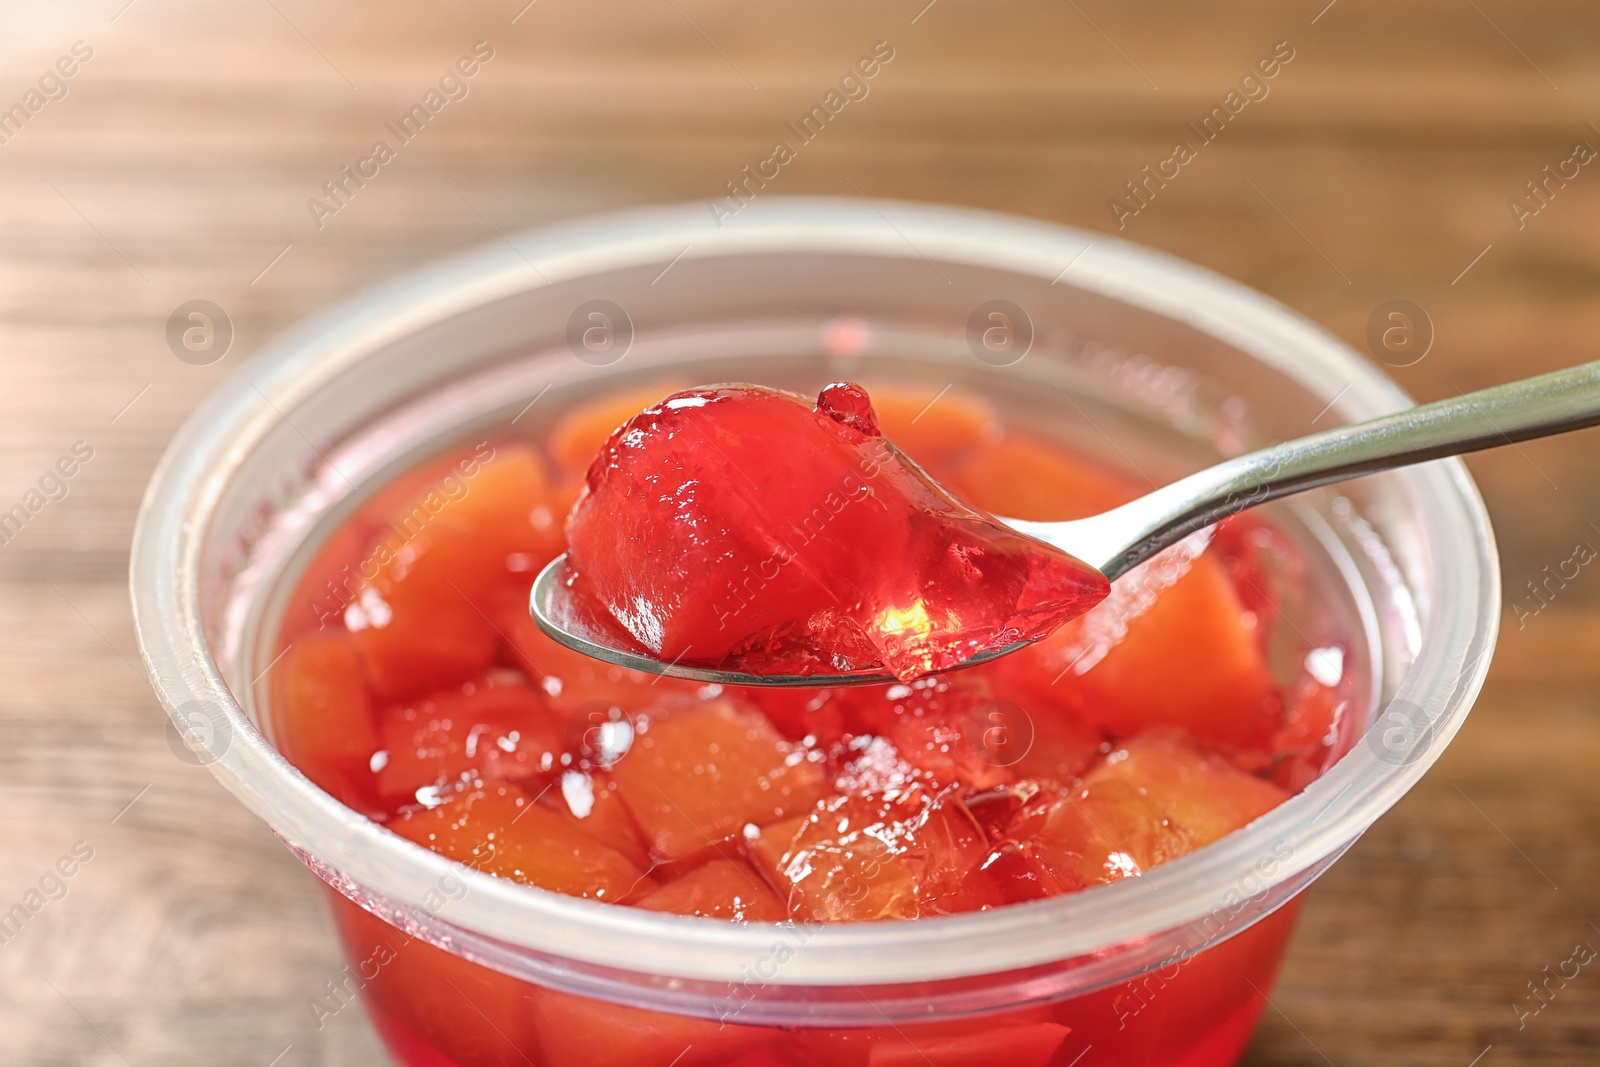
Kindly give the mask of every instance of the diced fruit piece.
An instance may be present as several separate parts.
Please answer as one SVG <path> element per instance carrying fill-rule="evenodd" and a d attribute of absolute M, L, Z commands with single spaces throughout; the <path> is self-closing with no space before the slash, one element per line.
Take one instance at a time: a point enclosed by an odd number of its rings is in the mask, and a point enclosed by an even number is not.
<path fill-rule="evenodd" d="M 1009 433 L 1001 441 L 966 458 L 950 477 L 949 488 L 964 500 L 999 516 L 1036 521 L 1068 520 L 1091 516 L 1132 500 L 1143 491 L 1139 486 L 1041 439 Z"/>
<path fill-rule="evenodd" d="M 923 1038 L 912 1039 L 898 1038 L 888 1039 L 873 1045 L 868 1067 L 990 1067 L 1003 1064 L 1007 1067 L 1044 1067 L 1071 1031 L 1064 1025 L 1053 1023 L 1037 1023 L 1023 1026 L 1007 1026 L 935 1039 Z"/>
<path fill-rule="evenodd" d="M 1002 840 L 995 845 L 962 887 L 963 901 L 972 901 L 971 905 L 958 910 L 975 910 L 980 907 L 1042 899 L 1081 889 L 1083 885 L 1066 873 L 1059 875 L 1037 856 L 1012 840 Z M 991 894 L 995 898 L 992 902 L 987 899 Z"/>
<path fill-rule="evenodd" d="M 1289 694 L 1283 723 L 1274 740 L 1271 751 L 1277 761 L 1273 776 L 1275 783 L 1292 793 L 1299 791 L 1320 775 L 1341 752 L 1343 719 L 1348 708 L 1348 701 L 1341 699 L 1338 690 L 1307 676 L 1297 680 Z"/>
<path fill-rule="evenodd" d="M 1100 573 L 1054 548 L 1015 533 L 957 502 L 877 433 L 864 392 L 839 383 L 824 389 L 815 406 L 797 395 L 751 386 L 712 387 L 677 394 L 633 417 L 606 442 L 568 523 L 569 559 L 577 575 L 570 592 L 597 604 L 654 656 L 690 665 L 735 667 L 769 674 L 883 667 L 904 679 L 958 665 L 979 652 L 1040 637 L 1105 597 L 1109 585 Z"/>
<path fill-rule="evenodd" d="M 514 786 L 499 784 L 469 788 L 448 796 L 435 808 L 409 811 L 388 825 L 396 833 L 455 860 L 491 874 L 574 896 L 614 902 L 650 891 L 655 884 L 622 854 L 584 833 L 561 813 L 536 804 Z"/>
<path fill-rule="evenodd" d="M 762 829 L 746 839 L 751 856 L 772 884 L 789 887 L 790 915 L 799 920 L 834 921 L 905 919 L 947 911 L 964 878 L 983 858 L 988 849 L 980 830 L 954 794 L 933 795 L 915 787 L 870 796 L 836 796 L 823 801 L 810 814 Z"/>
<path fill-rule="evenodd" d="M 1209 554 L 1201 554 L 1180 578 L 1156 595 L 1147 609 L 1127 622 L 1126 635 L 1083 673 L 1077 671 L 1087 619 L 1068 624 L 1045 640 L 1002 661 L 1004 674 L 1048 704 L 1071 707 L 1089 722 L 1121 737 L 1156 726 L 1179 726 L 1199 739 L 1240 748 L 1265 741 L 1276 724 L 1279 698 L 1255 630 L 1255 617 L 1245 612 L 1226 573 Z"/>
<path fill-rule="evenodd" d="M 563 771 L 555 787 L 547 790 L 541 801 L 571 818 L 583 832 L 620 852 L 643 871 L 651 867 L 648 845 L 625 803 L 614 780 L 602 771 L 575 769 Z"/>
<path fill-rule="evenodd" d="M 1289 796 L 1272 784 L 1236 769 L 1223 758 L 1202 752 L 1176 732 L 1158 731 L 1131 740 L 1085 777 L 1082 786 L 1052 799 L 1045 794 L 1016 817 L 1009 831 L 1027 853 L 1042 860 L 1059 877 L 1067 873 L 1088 886 L 1131 876 L 1186 854 L 1256 819 Z"/>
<path fill-rule="evenodd" d="M 470 491 L 470 483 L 494 451 L 486 442 L 470 450 L 460 450 L 428 460 L 404 472 L 376 490 L 357 511 L 334 531 L 305 572 L 306 594 L 319 629 L 340 623 L 345 607 L 358 597 L 361 589 L 401 544 L 426 525 L 430 516 Z"/>
<path fill-rule="evenodd" d="M 940 389 L 906 383 L 864 382 L 865 390 L 870 394 L 881 432 L 915 461 L 936 474 L 942 473 L 949 462 L 960 454 L 991 445 L 1003 432 L 989 403 L 955 388 Z"/>
<path fill-rule="evenodd" d="M 462 484 L 470 485 L 485 464 L 495 456 L 496 448 L 486 441 L 471 448 L 457 448 L 425 460 L 377 488 L 363 503 L 350 525 L 365 532 L 370 545 L 391 532 L 390 527 L 397 519 L 410 518 L 414 524 L 394 532 L 404 537 L 416 532 L 415 522 L 420 518 L 425 526 L 428 521 L 412 511 L 419 506 L 428 512 L 428 496 L 434 496 L 432 512 L 438 512 L 449 502 L 463 498 Z"/>
<path fill-rule="evenodd" d="M 859 731 L 881 734 L 894 745 L 901 758 L 938 783 L 958 783 L 981 790 L 1023 777 L 1069 782 L 1098 756 L 1104 738 L 1101 733 L 1068 710 L 1049 707 L 1026 691 L 1015 692 L 1022 702 L 1002 698 L 986 677 L 968 674 L 923 678 L 912 683 L 848 690 L 839 698 L 851 710 L 847 720 Z"/>
<path fill-rule="evenodd" d="M 576 712 L 615 707 L 632 714 L 670 697 L 688 697 L 702 688 L 696 683 L 649 674 L 609 664 L 577 652 L 545 635 L 531 617 L 525 598 L 521 603 L 504 605 L 495 617 L 499 633 L 503 636 L 506 657 L 524 670 L 544 692 L 551 706 L 567 717 Z"/>
<path fill-rule="evenodd" d="M 344 633 L 344 612 L 348 603 L 359 591 L 360 582 L 353 574 L 371 548 L 374 534 L 371 524 L 360 521 L 359 514 L 332 530 L 302 574 L 288 603 L 280 633 L 280 644 L 287 646 L 310 634 Z"/>
<path fill-rule="evenodd" d="M 862 735 L 852 737 L 844 744 L 835 746 L 830 754 L 838 769 L 833 783 L 840 794 L 857 797 L 901 791 L 908 788 L 934 784 L 926 774 L 905 760 L 891 741 L 881 736 Z"/>
<path fill-rule="evenodd" d="M 414 591 L 382 593 L 369 585 L 345 614 L 355 642 L 362 653 L 365 679 L 376 696 L 386 700 L 397 700 L 481 671 L 491 663 L 497 644 L 496 633 L 475 607 L 452 590 L 444 590 L 453 600 L 440 595 L 428 602 Z"/>
<path fill-rule="evenodd" d="M 898 757 L 934 783 L 984 789 L 1011 779 L 1004 764 L 1015 761 L 1004 726 L 996 723 L 1006 718 L 1009 707 L 991 699 L 988 686 L 980 681 L 940 675 L 884 687 L 867 687 L 843 691 L 840 698 L 850 709 L 849 719 L 858 731 L 880 735 L 893 745 Z"/>
<path fill-rule="evenodd" d="M 617 761 L 612 773 L 628 806 L 659 859 L 670 862 L 696 854 L 751 824 L 762 825 L 809 808 L 828 791 L 822 768 L 807 750 L 783 739 L 765 718 L 728 700 L 717 700 L 638 724 L 641 728 L 628 753 Z"/>
<path fill-rule="evenodd" d="M 1192 851 L 1192 842 L 1181 828 L 1167 825 L 1161 807 L 1123 782 L 1107 782 L 1094 789 L 1085 785 L 1057 794 L 1045 794 L 1020 815 L 1008 830 L 1026 855 L 1038 860 L 1065 884 L 1088 887 L 1132 876 Z"/>
<path fill-rule="evenodd" d="M 305 774 L 323 788 L 340 795 L 345 782 L 371 783 L 370 759 L 379 747 L 374 714 L 362 681 L 359 657 L 351 640 L 342 633 L 303 636 L 290 646 L 273 670 L 276 703 L 287 754 Z"/>
<path fill-rule="evenodd" d="M 491 616 L 507 585 L 531 581 L 533 572 L 561 550 L 559 518 L 549 508 L 547 479 L 540 458 L 526 445 L 506 444 L 497 449 L 482 445 L 479 465 L 471 476 L 427 490 L 422 496 L 397 506 L 371 556 L 372 576 L 343 615 L 365 657 L 368 681 L 380 698 L 399 699 L 475 673 L 488 665 L 499 641 Z"/>
<path fill-rule="evenodd" d="M 1236 769 L 1223 758 L 1203 752 L 1176 731 L 1154 731 L 1128 741 L 1084 780 L 1090 790 L 1109 782 L 1122 782 L 1157 803 L 1168 823 L 1183 828 L 1194 847 L 1208 844 L 1243 826 L 1280 804 L 1288 795 L 1277 786 Z"/>
<path fill-rule="evenodd" d="M 715 858 L 636 901 L 635 906 L 650 910 L 751 922 L 781 922 L 788 918 L 786 906 L 748 865 L 738 861 Z"/>
<path fill-rule="evenodd" d="M 434 565 L 477 604 L 499 585 L 513 580 L 512 575 L 535 572 L 563 549 L 562 516 L 552 507 L 554 491 L 539 455 L 530 447 L 513 441 L 490 449 L 477 475 L 468 482 L 466 494 L 446 504 L 422 533 L 432 541 L 426 550 Z M 414 562 L 397 561 L 396 571 L 414 572 L 423 565 L 421 556 Z M 415 522 L 421 519 L 415 504 L 407 514 Z M 397 517 L 395 524 L 404 530 L 405 517 Z M 401 573 L 390 572 L 391 578 L 401 579 Z"/>
<path fill-rule="evenodd" d="M 501 669 L 387 710 L 381 726 L 386 762 L 378 774 L 379 790 L 387 796 L 414 795 L 419 788 L 437 786 L 469 776 L 488 780 L 523 779 L 559 771 L 565 747 L 565 719 L 547 706 L 542 693 L 530 687 L 520 673 Z"/>
<path fill-rule="evenodd" d="M 1053 788 L 1050 784 L 1029 780 L 1021 780 L 995 788 L 968 795 L 963 800 L 975 820 L 991 841 L 1004 838 L 1013 820 L 1023 808 L 1041 794 Z"/>
<path fill-rule="evenodd" d="M 775 1029 L 718 1022 L 644 1010 L 550 990 L 542 990 L 534 1008 L 533 1021 L 538 1034 L 539 1067 L 720 1067 L 779 1035 Z"/>
<path fill-rule="evenodd" d="M 1002 740 L 988 742 L 987 747 L 999 753 L 1002 760 L 1020 752 L 1016 759 L 1007 766 L 1014 777 L 1069 783 L 1093 763 L 1105 745 L 1104 734 L 1068 709 L 1030 700 L 1031 711 L 1017 705 L 1001 706 L 992 722 Z M 1019 711 L 1026 719 L 1026 727 L 1022 726 L 1016 716 Z"/>
<path fill-rule="evenodd" d="M 550 433 L 547 447 L 556 466 L 566 473 L 581 476 L 596 459 L 596 455 L 615 431 L 645 407 L 658 403 L 668 394 L 677 390 L 679 386 L 673 385 L 669 388 L 658 389 L 652 386 L 610 393 L 571 407 L 556 421 Z"/>

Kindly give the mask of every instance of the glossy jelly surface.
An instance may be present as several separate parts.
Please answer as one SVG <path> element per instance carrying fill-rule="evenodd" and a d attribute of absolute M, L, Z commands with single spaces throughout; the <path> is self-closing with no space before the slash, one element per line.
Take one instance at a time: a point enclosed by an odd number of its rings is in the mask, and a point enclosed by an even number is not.
<path fill-rule="evenodd" d="M 574 654 L 540 633 L 525 608 L 534 574 L 566 546 L 561 523 L 585 489 L 595 495 L 592 459 L 648 398 L 633 393 L 571 409 L 540 439 L 492 439 L 439 456 L 382 487 L 326 539 L 293 593 L 270 678 L 274 740 L 317 785 L 406 838 L 496 876 L 610 904 L 738 922 L 906 920 L 1007 906 L 1139 875 L 1247 824 L 1314 779 L 1348 745 L 1351 692 L 1327 671 L 1274 675 L 1267 655 L 1281 600 L 1296 593 L 1300 562 L 1281 534 L 1249 516 L 1225 522 L 1202 550 L 1174 556 L 1133 594 L 1124 578 L 1106 601 L 1013 655 L 969 669 L 888 685 L 827 690 L 735 689 L 640 675 Z M 392 954 L 366 988 L 368 1007 L 391 1048 L 406 1064 L 821 1064 L 1144 1063 L 1167 1067 L 1217 1067 L 1234 1062 L 1259 1014 L 1293 916 L 1289 908 L 1195 957 L 1102 993 L 976 1020 L 853 1030 L 777 1029 L 683 1018 L 577 997 L 523 983 L 410 938 L 341 899 L 335 912 L 354 962 Z M 891 440 L 918 465 L 897 468 L 952 513 L 1063 520 L 1093 513 L 1137 495 L 1137 487 L 1048 440 L 1005 425 L 980 398 L 872 382 L 870 408 L 849 391 L 823 396 L 822 409 L 774 393 L 780 417 L 832 423 L 841 464 L 864 442 Z M 610 553 L 656 572 L 683 558 L 656 523 L 643 550 L 611 531 Z M 900 579 L 890 553 L 855 574 L 890 586 Z M 1293 630 L 1276 636 L 1297 664 L 1309 653 Z"/>
<path fill-rule="evenodd" d="M 567 528 L 572 594 L 593 602 L 651 655 L 668 662 L 765 674 L 845 673 L 883 668 L 905 681 L 961 664 L 974 655 L 1041 637 L 1105 599 L 1110 585 L 1099 572 L 1059 550 L 1013 532 L 951 496 L 882 435 L 867 392 L 848 382 L 824 387 L 815 403 L 793 393 L 746 385 L 708 387 L 674 393 L 632 417 L 609 437 L 590 466 Z"/>

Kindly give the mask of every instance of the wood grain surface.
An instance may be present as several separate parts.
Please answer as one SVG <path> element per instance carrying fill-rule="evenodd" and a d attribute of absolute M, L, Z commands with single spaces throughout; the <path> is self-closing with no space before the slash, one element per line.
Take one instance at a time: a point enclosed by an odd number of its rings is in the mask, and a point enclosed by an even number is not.
<path fill-rule="evenodd" d="M 1173 3 L 772 0 L 317 2 L 310 0 L 36 0 L 0 8 L 0 108 L 41 101 L 0 146 L 0 512 L 20 501 L 81 440 L 94 454 L 0 551 L 0 911 L 46 884 L 46 904 L 0 951 L 0 1065 L 346 1065 L 384 1062 L 364 1019 L 346 1011 L 318 1031 L 308 1001 L 341 965 L 313 878 L 202 771 L 176 760 L 136 657 L 125 584 L 128 537 L 146 477 L 181 419 L 236 364 L 302 315 L 392 274 L 512 230 L 620 205 L 712 198 L 879 40 L 891 42 L 893 62 L 774 182 L 774 191 L 956 202 L 1117 232 L 1110 202 L 1146 164 L 1155 165 L 1281 40 L 1295 58 L 1122 229 L 1121 234 L 1246 281 L 1363 348 L 1373 309 L 1395 297 L 1420 304 L 1437 332 L 1430 353 L 1392 376 L 1425 400 L 1600 356 L 1600 166 L 1586 165 L 1534 202 L 1525 187 L 1600 138 L 1600 10 L 1580 0 L 1493 0 Z M 1530 983 L 1600 933 L 1600 568 L 1586 568 L 1543 606 L 1524 587 L 1586 542 L 1600 549 L 1600 440 L 1592 433 L 1485 454 L 1469 461 L 1497 522 L 1509 611 L 1490 683 L 1464 732 L 1427 778 L 1315 888 L 1248 1065 L 1586 1066 L 1600 1062 L 1600 969 L 1586 968 L 1518 1028 Z M 305 203 L 480 39 L 495 51 L 469 88 L 319 230 Z M 228 357 L 203 368 L 174 359 L 163 330 L 173 308 L 196 297 L 220 303 L 237 331 Z M 79 41 L 93 54 L 59 83 L 46 77 Z"/>

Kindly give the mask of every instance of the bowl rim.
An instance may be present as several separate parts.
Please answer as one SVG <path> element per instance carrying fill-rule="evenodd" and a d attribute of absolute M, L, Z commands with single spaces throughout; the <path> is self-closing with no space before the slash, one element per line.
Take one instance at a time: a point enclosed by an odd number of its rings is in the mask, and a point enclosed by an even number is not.
<path fill-rule="evenodd" d="M 1133 304 L 1207 333 L 1296 380 L 1346 420 L 1368 418 L 1411 405 L 1404 392 L 1330 333 L 1266 296 L 1204 268 L 1108 235 L 969 208 L 822 197 L 773 197 L 723 227 L 698 203 L 633 209 L 528 231 L 430 266 L 330 307 L 280 336 L 219 387 L 182 425 L 151 478 L 138 517 L 129 564 L 135 627 L 153 688 L 174 722 L 194 702 L 221 712 L 230 741 L 207 765 L 220 782 L 303 857 L 390 901 L 417 907 L 446 877 L 460 880 L 467 892 L 450 906 L 449 924 L 511 947 L 641 975 L 735 983 L 748 980 L 750 963 L 770 956 L 784 927 L 673 916 L 577 899 L 476 872 L 385 830 L 313 785 L 267 742 L 229 692 L 203 628 L 198 570 L 207 521 L 251 446 L 323 380 L 372 351 L 466 310 L 545 283 L 687 256 L 823 252 L 934 259 L 1058 280 L 1070 269 L 1072 286 Z M 1161 874 L 992 911 L 919 920 L 806 926 L 804 944 L 765 986 L 870 986 L 990 975 L 1085 956 L 1176 930 L 1239 898 L 1242 881 L 1264 855 L 1289 853 L 1262 882 L 1281 885 L 1335 856 L 1412 787 L 1456 734 L 1482 684 L 1498 629 L 1500 589 L 1494 537 L 1480 496 L 1460 460 L 1443 460 L 1391 473 L 1415 504 L 1432 581 L 1417 654 L 1394 695 L 1428 717 L 1416 750 L 1397 762 L 1360 743 L 1307 789 L 1245 828 L 1161 868 Z"/>

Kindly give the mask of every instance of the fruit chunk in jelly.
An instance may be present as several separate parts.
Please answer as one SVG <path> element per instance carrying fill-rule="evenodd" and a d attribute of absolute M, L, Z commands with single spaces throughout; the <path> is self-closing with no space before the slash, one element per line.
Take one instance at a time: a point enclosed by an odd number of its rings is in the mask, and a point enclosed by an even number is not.
<path fill-rule="evenodd" d="M 539 801 L 569 818 L 587 835 L 620 852 L 643 871 L 652 865 L 648 844 L 621 796 L 614 779 L 603 772 L 573 768 L 564 771 L 553 787 L 546 791 Z"/>
<path fill-rule="evenodd" d="M 958 783 L 980 791 L 1018 778 L 1037 778 L 1069 783 L 1098 756 L 1104 739 L 1100 731 L 1069 710 L 1048 705 L 1024 691 L 995 688 L 986 678 L 965 673 L 927 677 L 908 684 L 849 689 L 836 698 L 851 710 L 851 723 L 863 732 L 879 735 L 894 745 L 900 758 L 933 780 L 945 784 Z"/>
<path fill-rule="evenodd" d="M 616 707 L 632 714 L 669 696 L 686 696 L 699 690 L 698 684 L 615 666 L 576 651 L 547 636 L 530 616 L 526 594 L 517 602 L 504 605 L 495 616 L 496 627 L 503 640 L 502 654 L 531 675 L 553 708 L 567 715 L 593 710 L 592 704 L 602 709 Z"/>
<path fill-rule="evenodd" d="M 598 604 L 653 656 L 690 665 L 729 667 L 768 674 L 885 669 L 905 679 L 958 665 L 981 652 L 1040 637 L 1105 597 L 1109 585 L 1100 573 L 1061 551 L 1020 535 L 958 502 L 880 435 L 865 392 L 840 383 L 824 389 L 815 406 L 796 395 L 753 386 L 710 387 L 679 393 L 642 411 L 611 436 L 592 465 L 567 527 L 575 596 Z"/>
<path fill-rule="evenodd" d="M 302 637 L 286 651 L 274 674 L 275 698 L 288 754 L 305 774 L 324 788 L 338 793 L 343 782 L 352 778 L 370 780 L 370 761 L 379 744 L 371 702 L 362 683 L 359 656 L 354 644 L 342 633 Z"/>
<path fill-rule="evenodd" d="M 512 444 L 485 450 L 469 477 L 452 482 L 450 494 L 436 488 L 401 504 L 383 518 L 384 533 L 358 572 L 372 571 L 342 615 L 363 655 L 368 683 L 380 698 L 400 699 L 470 675 L 490 665 L 500 641 L 490 617 L 497 597 L 522 574 L 529 576 L 561 550 L 559 519 L 549 507 L 551 491 L 541 458 L 529 446 Z"/>
<path fill-rule="evenodd" d="M 518 672 L 501 669 L 386 710 L 382 721 L 383 765 L 377 774 L 380 792 L 387 796 L 414 795 L 419 788 L 439 786 L 472 773 L 487 780 L 526 779 L 558 771 L 565 740 L 564 722 Z"/>
<path fill-rule="evenodd" d="M 781 922 L 788 918 L 785 905 L 747 864 L 737 860 L 713 859 L 664 885 L 636 901 L 636 907 L 679 914 L 721 918 L 736 921 Z"/>
<path fill-rule="evenodd" d="M 1257 616 L 1245 610 L 1222 565 L 1209 552 L 1194 559 L 1188 571 L 1156 595 L 1148 607 L 1126 623 L 1126 633 L 1098 659 L 1084 656 L 1084 622 L 1068 623 L 1051 636 L 996 665 L 999 670 L 1045 702 L 1070 707 L 1096 726 L 1125 737 L 1153 727 L 1183 727 L 1195 737 L 1230 747 L 1265 743 L 1273 728 L 1280 702 L 1257 632 Z M 1078 663 L 1093 663 L 1079 673 Z"/>
<path fill-rule="evenodd" d="M 980 829 L 954 793 L 932 794 L 913 785 L 871 794 L 830 797 L 808 814 L 749 834 L 746 843 L 753 858 L 773 884 L 788 888 L 792 918 L 814 921 L 906 919 L 949 911 L 964 878 L 983 860 L 988 848 Z"/>
<path fill-rule="evenodd" d="M 480 785 L 451 794 L 435 807 L 409 811 L 389 825 L 396 833 L 467 865 L 501 877 L 574 896 L 614 902 L 649 891 L 655 885 L 622 853 L 605 845 L 577 828 L 563 813 L 538 805 L 513 785 Z"/>
<path fill-rule="evenodd" d="M 762 825 L 808 809 L 828 791 L 823 770 L 815 753 L 782 738 L 760 713 L 721 699 L 655 719 L 645 716 L 635 723 L 640 732 L 627 753 L 618 760 L 612 772 L 623 798 L 659 860 L 673 862 L 709 849 L 748 825 Z"/>
<path fill-rule="evenodd" d="M 1086 776 L 1081 785 L 1053 797 L 1044 792 L 1018 814 L 1008 830 L 1028 854 L 1041 859 L 1050 870 L 1074 877 L 1085 886 L 1132 876 L 1193 851 L 1254 820 L 1288 797 L 1276 786 L 1239 770 L 1222 758 L 1202 751 L 1178 733 L 1157 731 L 1130 740 Z"/>

